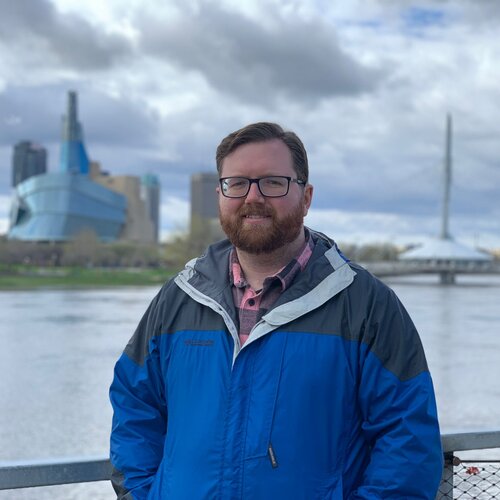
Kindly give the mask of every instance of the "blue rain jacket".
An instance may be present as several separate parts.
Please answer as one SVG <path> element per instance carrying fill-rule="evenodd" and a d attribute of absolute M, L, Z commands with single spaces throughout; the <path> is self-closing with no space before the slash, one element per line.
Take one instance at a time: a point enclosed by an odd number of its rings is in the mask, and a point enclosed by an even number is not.
<path fill-rule="evenodd" d="M 191 262 L 156 295 L 116 365 L 110 395 L 114 411 L 111 439 L 111 459 L 114 469 L 112 483 L 120 499 L 190 500 L 217 499 L 285 500 L 344 499 L 434 499 L 442 472 L 442 454 L 434 393 L 422 346 L 414 325 L 393 291 L 358 265 L 348 262 L 326 236 L 310 231 L 317 244 L 307 266 L 256 325 L 244 347 L 240 347 L 235 309 L 228 276 L 230 244 L 227 240 L 211 246 L 205 255 Z"/>

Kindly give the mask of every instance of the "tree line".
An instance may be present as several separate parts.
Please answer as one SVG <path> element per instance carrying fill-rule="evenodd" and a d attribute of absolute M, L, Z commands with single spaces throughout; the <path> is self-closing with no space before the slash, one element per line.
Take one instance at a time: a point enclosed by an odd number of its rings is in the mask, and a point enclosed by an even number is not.
<path fill-rule="evenodd" d="M 144 244 L 122 241 L 102 243 L 92 231 L 85 231 L 76 236 L 73 240 L 65 242 L 32 242 L 16 240 L 7 240 L 5 236 L 0 237 L 0 263 L 4 266 L 20 265 L 50 267 L 80 266 L 85 267 L 135 267 L 139 268 L 154 267 L 164 267 L 172 271 L 180 270 L 187 261 L 203 253 L 207 245 L 223 237 L 220 228 L 212 226 L 205 221 L 198 221 L 191 225 L 190 230 L 179 233 L 169 241 L 161 244 Z M 359 262 L 396 260 L 400 250 L 394 244 L 383 243 L 370 245 L 340 244 L 340 248 L 346 257 Z"/>

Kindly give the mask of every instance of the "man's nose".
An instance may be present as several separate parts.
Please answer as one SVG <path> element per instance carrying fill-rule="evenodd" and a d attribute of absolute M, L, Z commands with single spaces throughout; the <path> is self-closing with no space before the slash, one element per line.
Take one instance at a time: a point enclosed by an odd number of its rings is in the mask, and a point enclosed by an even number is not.
<path fill-rule="evenodd" d="M 262 195 L 256 182 L 252 183 L 251 183 L 249 191 L 245 199 L 245 202 L 248 203 L 264 202 L 264 196 Z"/>

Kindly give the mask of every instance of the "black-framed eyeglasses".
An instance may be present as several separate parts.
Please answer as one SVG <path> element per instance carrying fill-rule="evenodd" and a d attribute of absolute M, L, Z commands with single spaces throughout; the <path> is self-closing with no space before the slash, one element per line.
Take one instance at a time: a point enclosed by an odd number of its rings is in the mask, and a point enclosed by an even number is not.
<path fill-rule="evenodd" d="M 252 183 L 256 183 L 261 194 L 265 197 L 273 197 L 273 198 L 286 196 L 289 192 L 290 182 L 294 182 L 300 185 L 306 185 L 305 181 L 285 176 L 268 176 L 260 178 L 234 177 L 229 177 L 219 178 L 222 195 L 229 198 L 242 198 L 248 195 Z"/>

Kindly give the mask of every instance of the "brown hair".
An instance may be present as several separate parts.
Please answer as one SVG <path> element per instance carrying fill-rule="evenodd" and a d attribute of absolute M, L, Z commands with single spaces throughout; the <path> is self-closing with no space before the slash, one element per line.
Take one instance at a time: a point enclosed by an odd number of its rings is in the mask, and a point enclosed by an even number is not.
<path fill-rule="evenodd" d="M 308 160 L 306 151 L 302 142 L 294 132 L 288 131 L 284 131 L 280 125 L 268 122 L 257 122 L 259 123 L 250 124 L 236 131 L 231 133 L 223 139 L 217 148 L 216 153 L 216 163 L 219 176 L 221 176 L 223 159 L 240 146 L 245 144 L 269 141 L 274 139 L 278 139 L 284 142 L 291 152 L 293 163 L 298 179 L 307 182 L 308 180 Z"/>

